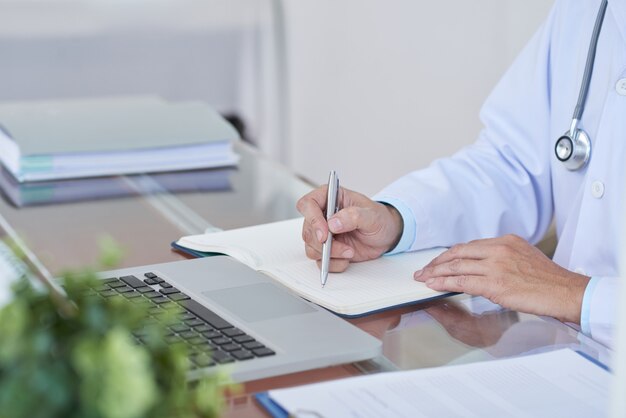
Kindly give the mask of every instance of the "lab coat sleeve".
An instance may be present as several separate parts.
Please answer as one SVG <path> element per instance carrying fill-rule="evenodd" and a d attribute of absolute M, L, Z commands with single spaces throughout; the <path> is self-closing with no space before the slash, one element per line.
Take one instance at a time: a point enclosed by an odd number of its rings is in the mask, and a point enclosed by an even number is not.
<path fill-rule="evenodd" d="M 619 283 L 621 279 L 617 277 L 598 277 L 596 276 L 591 279 L 586 288 L 581 309 L 581 328 L 582 332 L 594 339 L 609 347 L 612 346 L 613 329 L 617 315 L 617 299 Z"/>
<path fill-rule="evenodd" d="M 413 172 L 399 179 L 372 198 L 401 208 L 406 231 L 413 228 L 413 241 L 407 245 L 403 235 L 400 246 L 393 250 L 412 250 L 440 246 L 447 246 L 480 238 L 494 237 L 509 233 L 515 233 L 532 242 L 540 240 L 547 229 L 553 216 L 552 189 L 550 174 L 550 160 L 553 150 L 553 140 L 550 136 L 550 42 L 555 12 L 554 6 L 547 20 L 518 57 L 491 94 L 482 108 L 480 116 L 484 127 L 477 141 L 450 157 L 436 161 L 427 168 Z"/>

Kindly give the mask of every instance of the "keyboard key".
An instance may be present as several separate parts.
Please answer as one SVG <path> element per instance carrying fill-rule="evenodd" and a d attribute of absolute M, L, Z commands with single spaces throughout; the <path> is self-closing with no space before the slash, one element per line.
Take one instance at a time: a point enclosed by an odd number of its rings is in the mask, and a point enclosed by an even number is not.
<path fill-rule="evenodd" d="M 150 285 L 155 285 L 159 283 L 154 279 L 152 278 L 146 278 L 148 279 L 144 279 L 144 283 Z"/>
<path fill-rule="evenodd" d="M 255 356 L 259 357 L 263 357 L 273 355 L 276 353 L 270 349 L 266 347 L 263 348 L 255 349 L 252 350 L 252 351 Z"/>
<path fill-rule="evenodd" d="M 228 338 L 224 337 L 218 337 L 211 340 L 212 342 L 213 343 L 217 345 L 223 345 L 228 344 L 232 342 L 233 341 Z"/>
<path fill-rule="evenodd" d="M 133 288 L 137 288 L 145 286 L 143 282 L 136 277 L 132 275 L 127 275 L 129 276 L 124 276 L 119 278 Z"/>
<path fill-rule="evenodd" d="M 152 291 L 154 290 L 150 287 L 148 286 L 144 286 L 136 289 L 139 292 L 143 294 L 143 293 L 147 293 Z"/>
<path fill-rule="evenodd" d="M 245 349 L 251 350 L 260 348 L 264 348 L 265 346 L 261 343 L 257 341 L 251 341 L 253 342 L 249 342 L 242 344 Z"/>
<path fill-rule="evenodd" d="M 100 280 L 100 281 L 107 284 L 110 283 L 119 281 L 119 279 L 117 278 L 107 278 Z"/>
<path fill-rule="evenodd" d="M 170 329 L 178 333 L 186 331 L 188 331 L 191 329 L 187 326 L 179 323 L 172 326 L 170 326 Z"/>
<path fill-rule="evenodd" d="M 165 341 L 169 344 L 173 344 L 178 343 L 183 341 L 179 336 L 175 335 L 170 335 L 172 336 L 165 336 Z"/>
<path fill-rule="evenodd" d="M 208 367 L 212 366 L 216 364 L 214 360 L 213 360 L 211 356 L 204 354 L 196 356 L 191 360 L 198 366 L 201 367 Z"/>
<path fill-rule="evenodd" d="M 165 315 L 162 319 L 162 323 L 168 326 L 179 324 L 180 322 L 179 318 L 173 315 Z"/>
<path fill-rule="evenodd" d="M 169 287 L 171 288 L 163 288 L 159 290 L 159 292 L 165 295 L 168 295 L 176 293 L 180 293 L 180 290 L 177 289 L 173 287 Z"/>
<path fill-rule="evenodd" d="M 111 289 L 105 291 L 99 292 L 100 295 L 107 298 L 109 297 L 116 296 L 119 294 Z"/>
<path fill-rule="evenodd" d="M 132 293 L 123 293 L 122 295 L 128 299 L 133 299 L 142 297 L 140 296 L 142 295 L 138 293 L 133 291 Z"/>
<path fill-rule="evenodd" d="M 237 328 L 231 328 L 229 329 L 225 329 L 222 333 L 227 336 L 229 337 L 233 337 L 245 334 L 243 331 Z"/>
<path fill-rule="evenodd" d="M 177 302 L 180 301 L 189 299 L 191 298 L 187 295 L 183 293 L 173 293 L 175 294 L 168 295 L 170 299 Z"/>
<path fill-rule="evenodd" d="M 148 272 L 144 274 L 145 277 L 151 279 L 155 279 L 153 278 L 157 277 L 156 274 L 152 273 L 153 272 Z"/>
<path fill-rule="evenodd" d="M 222 337 L 221 333 L 215 330 L 209 330 L 211 331 L 203 332 L 203 334 L 206 338 L 211 339 L 215 338 Z M 197 328 L 195 329 L 198 331 L 199 331 Z"/>
<path fill-rule="evenodd" d="M 212 331 L 212 328 L 209 326 L 203 323 L 201 325 L 195 326 L 194 325 L 194 330 L 197 332 L 203 333 L 205 332 Z M 213 337 L 208 337 L 211 338 L 215 338 Z M 217 336 L 220 334 L 216 335 Z"/>
<path fill-rule="evenodd" d="M 205 353 L 207 353 L 211 352 L 215 350 L 215 347 L 211 344 L 209 344 L 205 342 L 204 344 L 194 346 L 194 351 Z"/>
<path fill-rule="evenodd" d="M 254 355 L 248 351 L 244 350 L 237 350 L 239 351 L 234 351 L 230 353 L 235 359 L 240 360 L 245 360 L 254 358 Z"/>
<path fill-rule="evenodd" d="M 196 318 L 193 319 L 185 321 L 185 324 L 191 327 L 195 327 L 200 325 L 204 325 L 205 323 L 202 321 Z"/>
<path fill-rule="evenodd" d="M 232 338 L 234 341 L 240 344 L 253 341 L 255 339 L 248 335 L 243 335 Z"/>
<path fill-rule="evenodd" d="M 165 303 L 169 303 L 170 302 L 168 298 L 162 297 L 156 297 L 151 299 L 153 303 L 161 304 Z"/>
<path fill-rule="evenodd" d="M 216 314 L 207 308 L 195 301 L 191 300 L 185 300 L 181 301 L 181 305 L 216 329 L 220 330 L 233 327 L 232 325 Z"/>
<path fill-rule="evenodd" d="M 99 292 L 103 292 L 111 289 L 109 285 L 104 284 L 96 287 L 95 290 Z"/>
<path fill-rule="evenodd" d="M 166 282 L 163 281 L 158 284 L 163 288 L 172 288 L 172 285 Z"/>
<path fill-rule="evenodd" d="M 157 276 L 153 278 L 152 279 L 156 281 L 157 284 L 160 284 L 164 282 L 165 281 L 161 278 Z"/>
<path fill-rule="evenodd" d="M 240 348 L 242 347 L 237 344 L 229 343 L 231 344 L 225 344 L 220 347 L 220 349 L 227 352 L 236 351 L 242 349 Z"/>
<path fill-rule="evenodd" d="M 115 281 L 107 283 L 109 287 L 114 288 L 126 287 L 126 285 L 124 282 L 117 280 L 115 280 Z"/>
<path fill-rule="evenodd" d="M 185 312 L 180 316 L 181 320 L 188 320 L 196 318 L 194 315 L 188 312 Z"/>
<path fill-rule="evenodd" d="M 117 292 L 121 293 L 134 292 L 134 289 L 125 285 L 124 286 L 116 288 L 115 289 Z"/>
<path fill-rule="evenodd" d="M 188 342 L 193 345 L 199 345 L 204 344 L 206 343 L 206 339 L 202 337 L 198 336 L 188 339 Z"/>
<path fill-rule="evenodd" d="M 198 334 L 191 330 L 182 332 L 179 334 L 182 338 L 186 339 L 190 339 L 195 337 L 199 335 Z"/>
<path fill-rule="evenodd" d="M 153 291 L 143 294 L 145 295 L 144 296 L 151 299 L 155 298 L 162 297 L 162 296 L 159 292 Z"/>
<path fill-rule="evenodd" d="M 216 351 L 214 352 L 213 352 L 211 356 L 212 356 L 213 360 L 220 364 L 227 363 L 234 361 L 232 357 L 227 353 L 220 351 Z"/>

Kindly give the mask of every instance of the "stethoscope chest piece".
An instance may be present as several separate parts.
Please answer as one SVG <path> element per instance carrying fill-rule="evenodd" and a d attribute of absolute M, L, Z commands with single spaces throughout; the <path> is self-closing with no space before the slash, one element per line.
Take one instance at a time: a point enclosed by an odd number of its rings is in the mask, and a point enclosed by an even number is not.
<path fill-rule="evenodd" d="M 572 132 L 568 130 L 565 134 L 558 139 L 555 146 L 555 153 L 558 160 L 561 161 L 568 170 L 573 171 L 580 169 L 588 162 L 591 152 L 591 143 L 589 138 L 585 131 L 581 129 L 577 129 Z"/>
<path fill-rule="evenodd" d="M 608 2 L 607 0 L 602 0 L 595 23 L 590 43 L 584 72 L 577 103 L 574 112 L 570 129 L 556 141 L 555 148 L 555 153 L 557 158 L 568 170 L 573 171 L 577 170 L 586 165 L 590 157 L 591 151 L 591 142 L 586 132 L 578 127 L 583 113 L 587 96 L 589 90 L 598 41 L 602 25 Z"/>

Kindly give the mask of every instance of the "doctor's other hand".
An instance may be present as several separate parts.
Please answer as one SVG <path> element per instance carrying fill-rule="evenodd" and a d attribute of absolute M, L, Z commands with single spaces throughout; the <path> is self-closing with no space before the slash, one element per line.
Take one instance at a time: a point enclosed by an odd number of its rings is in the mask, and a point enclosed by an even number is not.
<path fill-rule="evenodd" d="M 297 203 L 297 209 L 304 217 L 302 236 L 305 246 L 306 255 L 310 258 L 319 262 L 322 254 L 322 244 L 326 241 L 329 229 L 334 235 L 331 250 L 330 272 L 341 272 L 346 270 L 350 262 L 358 262 L 377 258 L 394 247 L 398 243 L 403 230 L 403 222 L 400 214 L 395 208 L 372 200 L 362 194 L 341 187 L 338 196 L 338 206 L 340 210 L 327 221 L 325 217 L 327 194 L 327 186 L 324 185 L 303 196 Z"/>
<path fill-rule="evenodd" d="M 498 238 L 478 240 L 454 246 L 434 259 L 421 270 L 414 273 L 415 280 L 423 282 L 431 289 L 441 291 L 462 292 L 473 295 L 483 296 L 495 303 L 512 310 L 539 315 L 552 316 L 564 322 L 580 323 L 582 301 L 589 277 L 570 271 L 558 265 L 525 240 L 515 235 L 508 235 Z"/>

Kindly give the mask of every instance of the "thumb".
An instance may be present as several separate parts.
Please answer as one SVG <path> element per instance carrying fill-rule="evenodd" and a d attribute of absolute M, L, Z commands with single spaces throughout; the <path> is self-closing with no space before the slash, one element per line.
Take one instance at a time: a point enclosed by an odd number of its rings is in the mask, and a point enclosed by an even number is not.
<path fill-rule="evenodd" d="M 344 233 L 358 230 L 363 233 L 374 233 L 380 230 L 381 220 L 380 214 L 376 211 L 369 208 L 365 208 L 354 206 L 346 208 L 339 211 L 328 220 L 329 229 L 334 233 Z"/>

